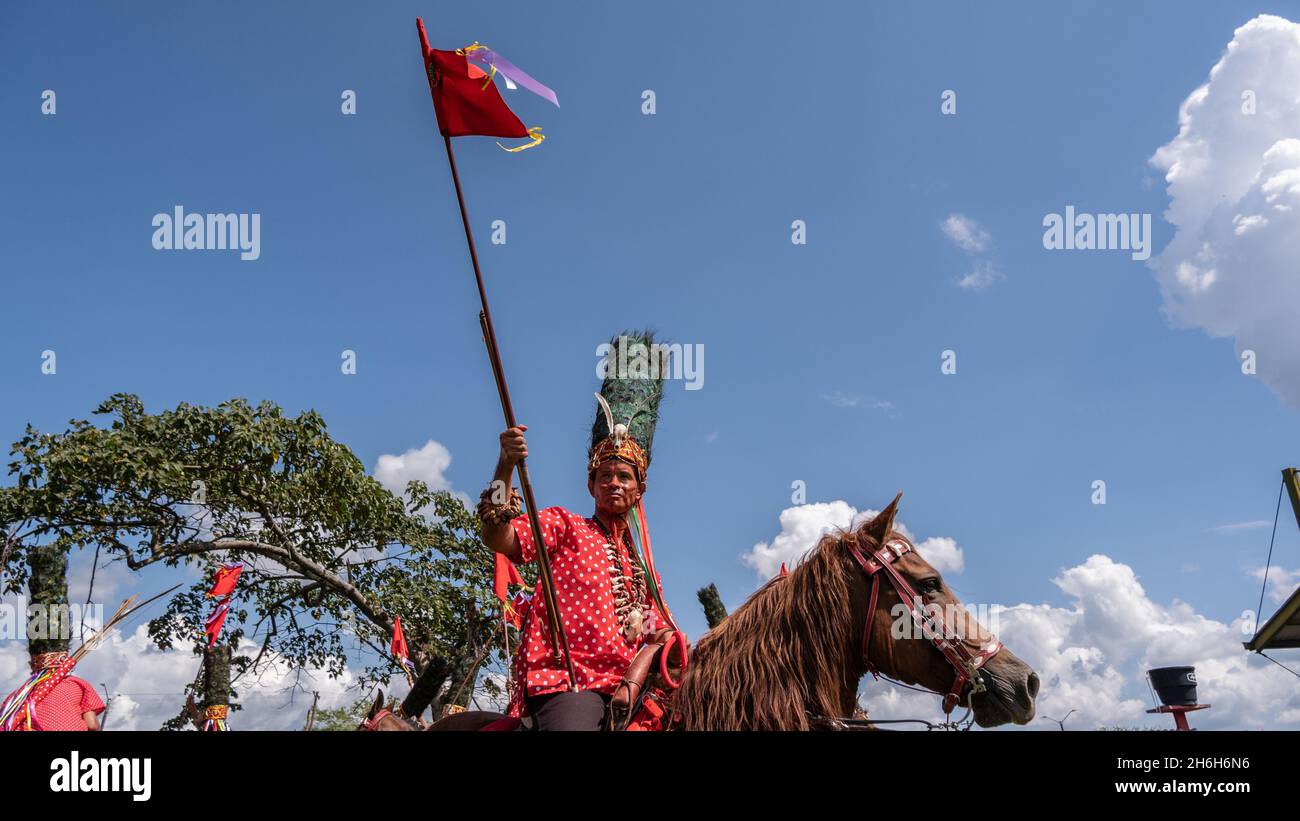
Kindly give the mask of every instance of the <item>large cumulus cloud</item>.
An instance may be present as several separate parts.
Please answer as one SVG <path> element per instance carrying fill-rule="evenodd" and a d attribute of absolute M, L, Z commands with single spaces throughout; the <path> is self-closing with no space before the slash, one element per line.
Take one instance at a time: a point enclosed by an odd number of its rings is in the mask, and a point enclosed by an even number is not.
<path fill-rule="evenodd" d="M 1177 326 L 1201 329 L 1213 336 L 1232 338 L 1239 355 L 1248 349 L 1256 352 L 1258 375 L 1291 406 L 1300 408 L 1300 268 L 1300 138 L 1300 96 L 1295 79 L 1300 76 L 1300 25 L 1276 16 L 1260 15 L 1239 28 L 1205 83 L 1190 94 L 1180 106 L 1178 134 L 1154 153 L 1150 163 L 1164 172 L 1170 201 L 1165 217 L 1177 230 L 1165 251 L 1151 261 L 1161 288 L 1166 316 Z"/>

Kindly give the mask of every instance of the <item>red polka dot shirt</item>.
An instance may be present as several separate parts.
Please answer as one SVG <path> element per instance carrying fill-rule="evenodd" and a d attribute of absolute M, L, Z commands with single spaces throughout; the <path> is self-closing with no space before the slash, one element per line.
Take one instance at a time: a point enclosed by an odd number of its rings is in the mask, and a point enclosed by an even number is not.
<path fill-rule="evenodd" d="M 35 722 L 41 731 L 85 731 L 89 729 L 83 717 L 84 712 L 103 713 L 105 706 L 93 686 L 83 679 L 69 675 L 37 703 L 34 713 Z"/>
<path fill-rule="evenodd" d="M 550 507 L 538 513 L 548 551 L 563 630 L 567 636 L 579 689 L 612 694 L 648 635 L 668 624 L 651 600 L 648 583 L 643 633 L 630 643 L 625 637 L 616 616 L 606 536 L 595 519 L 578 516 L 561 507 Z M 539 589 L 532 599 L 522 626 L 522 642 L 515 656 L 509 714 L 516 717 L 527 713 L 523 697 L 563 692 L 569 688 L 566 666 L 557 662 L 551 649 L 545 601 Z M 527 515 L 522 515 L 511 522 L 522 547 L 521 563 L 531 562 L 537 555 Z M 636 561 L 624 535 L 624 563 L 631 568 Z"/>

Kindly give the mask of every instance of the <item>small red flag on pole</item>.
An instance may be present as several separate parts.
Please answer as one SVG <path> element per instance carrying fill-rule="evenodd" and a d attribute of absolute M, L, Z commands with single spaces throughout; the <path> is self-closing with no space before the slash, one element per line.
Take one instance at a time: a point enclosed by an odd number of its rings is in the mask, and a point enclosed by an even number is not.
<path fill-rule="evenodd" d="M 400 617 L 396 617 L 394 625 L 394 629 L 390 647 L 390 651 L 399 661 L 405 673 L 409 683 L 414 684 L 414 665 L 409 659 L 409 652 L 402 627 Z"/>
<path fill-rule="evenodd" d="M 522 619 L 520 614 L 510 598 L 509 591 L 509 585 L 524 586 L 524 581 L 515 565 L 503 555 L 498 553 L 495 557 L 494 579 L 493 590 L 503 607 L 503 617 L 511 624 L 518 628 L 522 627 Z"/>
<path fill-rule="evenodd" d="M 500 146 L 508 151 L 515 152 L 537 145 L 545 139 L 539 127 L 527 128 L 503 100 L 493 80 L 499 72 L 513 88 L 512 78 L 518 79 L 525 87 L 558 105 L 553 92 L 539 83 L 495 52 L 477 43 L 453 51 L 437 50 L 430 46 L 422 21 L 417 17 L 417 27 L 440 134 L 445 137 L 480 136 L 531 138 L 529 143 L 511 148 Z M 488 67 L 491 73 L 484 72 L 480 65 Z"/>
<path fill-rule="evenodd" d="M 225 565 L 218 569 L 215 575 L 213 584 L 206 597 L 221 598 L 232 595 L 243 568 L 242 563 L 232 565 Z"/>
<path fill-rule="evenodd" d="M 228 614 L 229 602 L 243 568 L 241 563 L 231 565 L 224 565 L 216 571 L 212 587 L 207 591 L 206 596 L 221 599 L 206 621 L 204 632 L 208 637 L 208 647 L 214 646 Z"/>
<path fill-rule="evenodd" d="M 228 599 L 220 602 L 205 623 L 205 634 L 209 637 L 208 646 L 210 649 L 214 645 L 221 631 L 228 614 L 229 605 Z"/>
<path fill-rule="evenodd" d="M 530 137 L 528 130 L 502 99 L 494 83 L 483 84 L 481 80 L 471 77 L 471 68 L 465 56 L 452 51 L 430 49 L 425 53 L 435 111 L 441 135 L 453 137 L 463 136 Z M 483 72 L 476 69 L 478 76 L 483 77 Z"/>
<path fill-rule="evenodd" d="M 498 553 L 495 557 L 494 580 L 493 590 L 496 596 L 500 601 L 505 602 L 509 599 L 508 589 L 509 585 L 523 586 L 525 583 L 516 566 L 503 555 Z"/>

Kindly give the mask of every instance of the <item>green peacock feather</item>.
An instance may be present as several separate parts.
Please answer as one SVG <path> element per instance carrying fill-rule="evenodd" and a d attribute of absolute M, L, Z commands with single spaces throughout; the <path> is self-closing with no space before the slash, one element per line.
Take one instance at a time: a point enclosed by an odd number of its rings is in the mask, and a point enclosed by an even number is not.
<path fill-rule="evenodd" d="M 668 348 L 655 340 L 652 331 L 623 331 L 610 341 L 611 348 L 606 360 L 606 375 L 599 392 L 610 406 L 614 424 L 627 423 L 629 434 L 644 450 L 648 464 L 651 459 L 653 438 L 659 417 L 659 408 L 663 395 L 664 375 L 669 372 Z M 597 403 L 588 453 L 589 457 L 610 432 L 602 410 Z M 621 364 L 626 364 L 626 371 L 620 375 Z"/>

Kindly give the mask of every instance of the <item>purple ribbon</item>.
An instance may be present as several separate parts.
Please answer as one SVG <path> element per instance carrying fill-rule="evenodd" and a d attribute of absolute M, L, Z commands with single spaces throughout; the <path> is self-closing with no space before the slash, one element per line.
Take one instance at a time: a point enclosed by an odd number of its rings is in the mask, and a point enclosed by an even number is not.
<path fill-rule="evenodd" d="M 466 58 L 489 70 L 493 67 L 509 80 L 548 100 L 559 108 L 559 104 L 555 92 L 532 77 L 496 52 L 488 49 L 478 49 L 466 53 Z"/>

